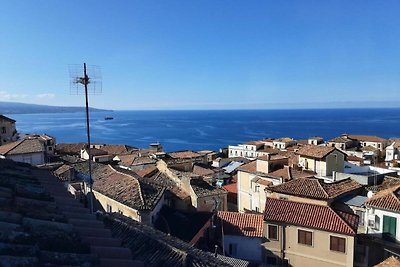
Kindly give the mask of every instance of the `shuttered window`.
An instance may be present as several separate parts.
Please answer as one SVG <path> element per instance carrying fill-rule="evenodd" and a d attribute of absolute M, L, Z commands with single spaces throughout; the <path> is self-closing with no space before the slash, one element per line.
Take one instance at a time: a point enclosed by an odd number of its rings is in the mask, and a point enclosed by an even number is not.
<path fill-rule="evenodd" d="M 345 238 L 338 237 L 332 236 L 330 236 L 330 250 L 340 252 L 345 253 L 346 249 L 346 242 Z"/>
<path fill-rule="evenodd" d="M 309 231 L 301 230 L 299 228 L 298 233 L 298 243 L 306 245 L 311 246 L 313 245 L 312 238 L 313 233 Z"/>

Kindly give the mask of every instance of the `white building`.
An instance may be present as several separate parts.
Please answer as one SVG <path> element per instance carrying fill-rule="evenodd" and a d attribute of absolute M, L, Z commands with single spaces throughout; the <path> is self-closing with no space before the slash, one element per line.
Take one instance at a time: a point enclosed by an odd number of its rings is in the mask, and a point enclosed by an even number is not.
<path fill-rule="evenodd" d="M 262 261 L 262 246 L 261 246 L 263 238 L 263 222 L 264 214 L 254 214 L 220 211 L 217 214 L 219 222 L 223 221 L 220 228 L 225 255 L 232 257 L 259 263 Z"/>
<path fill-rule="evenodd" d="M 380 191 L 373 195 L 370 191 L 369 195 L 370 197 L 365 203 L 367 213 L 365 217 L 367 228 L 368 226 L 367 233 L 372 234 L 381 234 L 382 238 L 393 241 L 400 241 L 400 201 L 399 197 L 400 191 L 400 186 L 396 186 L 394 187 Z"/>
<path fill-rule="evenodd" d="M 35 139 L 25 139 L 1 146 L 0 147 L 0 158 L 5 158 L 10 159 L 17 162 L 21 162 L 28 163 L 34 165 L 40 165 L 45 163 L 45 150 L 43 144 L 39 140 Z"/>

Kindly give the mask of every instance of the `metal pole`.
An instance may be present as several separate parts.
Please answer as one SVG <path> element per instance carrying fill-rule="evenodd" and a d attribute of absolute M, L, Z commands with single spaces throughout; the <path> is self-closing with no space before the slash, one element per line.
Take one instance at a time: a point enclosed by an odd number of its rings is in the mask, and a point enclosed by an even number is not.
<path fill-rule="evenodd" d="M 93 197 L 92 186 L 93 182 L 92 175 L 92 155 L 91 150 L 90 133 L 89 114 L 88 93 L 88 88 L 89 78 L 87 75 L 86 67 L 86 63 L 84 63 L 84 77 L 83 81 L 85 88 L 86 111 L 86 118 L 87 134 L 88 152 L 89 158 L 88 162 L 89 170 L 89 179 L 90 197 L 89 202 L 90 200 L 90 213 L 94 213 L 93 206 Z"/>

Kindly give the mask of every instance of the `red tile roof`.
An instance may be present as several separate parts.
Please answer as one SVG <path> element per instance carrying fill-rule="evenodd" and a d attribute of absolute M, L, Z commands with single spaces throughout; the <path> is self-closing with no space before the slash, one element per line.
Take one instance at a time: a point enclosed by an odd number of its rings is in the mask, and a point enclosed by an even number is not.
<path fill-rule="evenodd" d="M 138 175 L 142 177 L 146 177 L 154 175 L 158 171 L 157 167 L 153 166 L 152 167 L 146 168 L 141 170 L 135 171 Z"/>
<path fill-rule="evenodd" d="M 362 188 L 362 185 L 355 181 L 350 179 L 350 178 L 331 183 L 325 183 L 323 180 L 314 178 L 299 178 L 277 185 L 269 187 L 269 191 L 308 198 L 325 200 L 334 199 L 346 193 Z"/>
<path fill-rule="evenodd" d="M 169 156 L 176 159 L 182 159 L 193 158 L 202 157 L 202 155 L 198 153 L 191 151 L 187 150 L 189 151 L 180 151 L 168 153 Z"/>
<path fill-rule="evenodd" d="M 236 195 L 238 191 L 237 190 L 237 183 L 234 183 L 230 184 L 223 186 L 224 189 L 230 193 L 235 193 Z"/>
<path fill-rule="evenodd" d="M 303 178 L 312 178 L 316 173 L 309 171 L 304 171 L 295 169 L 288 166 L 284 166 L 284 168 L 276 170 L 277 171 L 271 172 L 267 175 L 270 176 L 275 177 L 279 177 L 287 181 L 294 179 Z"/>
<path fill-rule="evenodd" d="M 231 235 L 251 237 L 259 237 L 259 238 L 263 237 L 263 225 L 264 221 L 263 219 L 264 215 L 260 214 L 255 214 L 232 212 L 222 211 L 218 211 L 217 215 L 219 219 L 223 220 L 223 230 L 225 235 Z"/>
<path fill-rule="evenodd" d="M 256 169 L 257 165 L 255 160 L 253 161 L 252 161 L 240 166 L 238 169 L 239 170 L 245 171 L 248 172 L 256 172 L 257 168 Z"/>
<path fill-rule="evenodd" d="M 301 156 L 309 157 L 317 159 L 322 159 L 335 150 L 338 150 L 334 147 L 322 146 L 310 145 L 309 145 L 299 148 L 299 150 L 295 153 Z"/>
<path fill-rule="evenodd" d="M 357 215 L 341 212 L 337 212 L 328 206 L 324 206 L 290 201 L 279 199 L 267 198 L 264 216 L 265 221 L 284 223 L 294 225 L 331 232 L 339 233 L 347 235 L 356 235 L 357 233 L 358 221 L 359 219 Z"/>
<path fill-rule="evenodd" d="M 347 134 L 348 138 L 360 141 L 379 142 L 383 142 L 388 141 L 385 139 L 377 136 L 363 135 L 348 135 Z"/>
<path fill-rule="evenodd" d="M 380 191 L 373 196 L 365 202 L 365 205 L 381 209 L 390 210 L 398 212 L 400 212 L 400 187 L 399 185 Z"/>

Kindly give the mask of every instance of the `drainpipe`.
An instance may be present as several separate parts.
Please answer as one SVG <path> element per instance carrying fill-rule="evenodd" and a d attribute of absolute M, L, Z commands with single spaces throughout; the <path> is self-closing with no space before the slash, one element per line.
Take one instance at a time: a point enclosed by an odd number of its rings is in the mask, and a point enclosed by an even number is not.
<path fill-rule="evenodd" d="M 286 225 L 282 225 L 282 236 L 280 237 L 282 237 L 281 241 L 282 239 L 281 246 L 281 253 L 282 263 L 285 258 L 286 244 Z"/>

